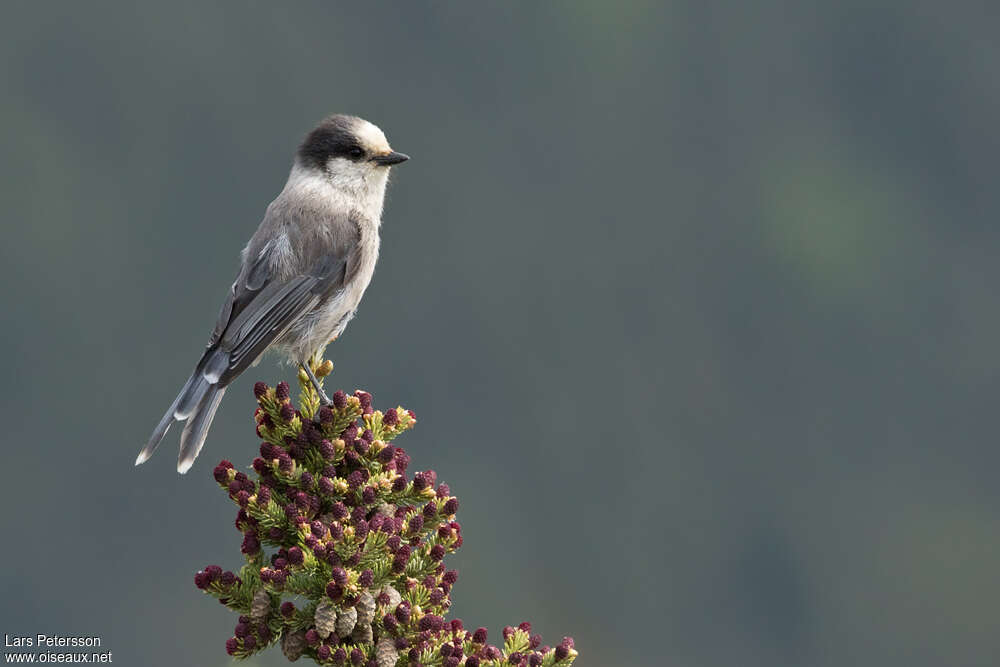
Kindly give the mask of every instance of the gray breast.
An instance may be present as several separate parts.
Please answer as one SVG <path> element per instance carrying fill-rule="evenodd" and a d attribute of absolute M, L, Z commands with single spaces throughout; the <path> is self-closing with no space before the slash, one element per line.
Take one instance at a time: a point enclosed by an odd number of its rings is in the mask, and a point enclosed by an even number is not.
<path fill-rule="evenodd" d="M 294 325 L 286 337 L 288 351 L 294 361 L 304 360 L 342 333 L 353 316 L 373 275 L 379 251 L 379 239 L 376 225 L 358 219 L 358 240 L 348 255 L 345 280 L 342 288 L 327 296 L 311 311 Z"/>

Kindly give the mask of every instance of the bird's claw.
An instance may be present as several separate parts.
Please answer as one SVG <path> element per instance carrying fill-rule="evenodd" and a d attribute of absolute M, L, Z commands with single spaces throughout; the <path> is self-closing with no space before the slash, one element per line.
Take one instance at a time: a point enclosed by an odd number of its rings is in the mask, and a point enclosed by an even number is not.
<path fill-rule="evenodd" d="M 309 362 L 304 362 L 299 365 L 305 372 L 309 380 L 317 394 L 320 400 L 321 405 L 329 406 L 333 404 L 333 401 L 325 394 L 319 381 L 315 374 L 310 367 Z"/>

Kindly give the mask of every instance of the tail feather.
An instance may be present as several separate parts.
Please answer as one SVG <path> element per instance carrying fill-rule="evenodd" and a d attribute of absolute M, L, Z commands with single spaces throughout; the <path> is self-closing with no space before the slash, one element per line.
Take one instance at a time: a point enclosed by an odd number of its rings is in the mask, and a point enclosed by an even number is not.
<path fill-rule="evenodd" d="M 150 458 L 175 420 L 173 416 L 177 402 L 176 399 L 156 427 L 147 443 L 140 451 L 135 461 L 136 466 L 140 465 Z"/>
<path fill-rule="evenodd" d="M 196 370 L 189 378 L 152 433 L 147 443 L 138 454 L 135 463 L 136 467 L 145 462 L 151 457 L 171 426 L 179 420 L 176 414 L 178 407 L 196 382 L 200 375 Z"/>
<path fill-rule="evenodd" d="M 173 417 L 178 421 L 183 421 L 189 418 L 211 386 L 210 385 L 199 365 L 188 384 L 182 391 L 178 398 L 177 404 L 174 410 Z"/>
<path fill-rule="evenodd" d="M 181 434 L 177 468 L 178 473 L 184 474 L 190 469 L 202 448 L 220 402 L 227 388 L 211 386 L 205 393 L 187 422 Z"/>
<path fill-rule="evenodd" d="M 178 471 L 184 473 L 189 469 L 203 446 L 208 430 L 225 390 L 225 386 L 219 386 L 218 365 L 226 355 L 216 350 L 209 350 L 202 359 L 152 433 L 147 443 L 140 451 L 135 461 L 137 466 L 148 460 L 153 454 L 171 426 L 178 422 L 187 421 L 181 436 L 181 442 L 178 463 Z"/>

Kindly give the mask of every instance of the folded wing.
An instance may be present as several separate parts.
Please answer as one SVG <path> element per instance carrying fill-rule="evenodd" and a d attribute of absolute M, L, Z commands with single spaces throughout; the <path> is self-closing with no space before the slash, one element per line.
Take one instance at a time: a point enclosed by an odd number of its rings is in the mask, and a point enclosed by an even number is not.
<path fill-rule="evenodd" d="M 350 251 L 320 258 L 308 271 L 287 280 L 274 279 L 271 272 L 272 265 L 265 249 L 255 260 L 243 267 L 220 314 L 206 350 L 194 371 L 136 459 L 136 466 L 149 459 L 173 422 L 189 420 L 181 436 L 178 471 L 183 473 L 188 470 L 200 451 L 226 386 L 256 360 L 269 346 L 323 299 L 331 296 L 343 288 Z"/>

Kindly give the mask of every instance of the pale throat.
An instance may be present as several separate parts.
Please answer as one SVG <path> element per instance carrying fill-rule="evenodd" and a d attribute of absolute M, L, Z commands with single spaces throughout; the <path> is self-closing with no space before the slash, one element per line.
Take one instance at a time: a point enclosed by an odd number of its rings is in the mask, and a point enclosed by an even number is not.
<path fill-rule="evenodd" d="M 376 224 L 380 224 L 388 178 L 388 170 L 384 168 L 360 169 L 329 169 L 323 171 L 306 168 L 299 164 L 295 164 L 291 172 L 285 189 L 295 191 L 318 204 L 329 206 L 339 211 L 357 210 Z"/>
<path fill-rule="evenodd" d="M 339 177 L 333 174 L 328 174 L 330 184 L 343 200 L 351 202 L 358 210 L 376 224 L 380 225 L 388 177 L 388 169 L 378 168 L 373 170 L 354 173 L 349 173 Z"/>

